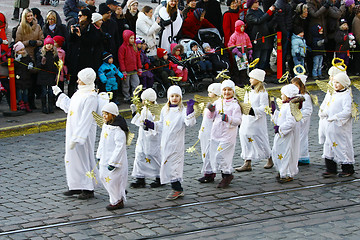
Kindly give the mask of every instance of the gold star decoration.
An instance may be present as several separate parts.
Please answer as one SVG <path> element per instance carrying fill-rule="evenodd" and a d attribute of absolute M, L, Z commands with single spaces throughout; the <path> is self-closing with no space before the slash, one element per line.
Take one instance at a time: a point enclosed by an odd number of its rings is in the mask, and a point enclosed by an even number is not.
<path fill-rule="evenodd" d="M 194 150 L 196 150 L 194 146 L 189 147 L 186 151 L 188 153 L 192 153 L 196 151 Z"/>
<path fill-rule="evenodd" d="M 282 154 L 279 154 L 278 157 L 279 160 L 282 160 L 283 158 Z"/>
<path fill-rule="evenodd" d="M 74 112 L 72 111 L 70 111 L 69 115 L 72 116 Z"/>
<path fill-rule="evenodd" d="M 70 162 L 68 161 L 66 161 L 66 164 Z"/>
<path fill-rule="evenodd" d="M 271 115 L 271 108 L 268 106 L 266 106 L 264 110 L 267 115 Z"/>
<path fill-rule="evenodd" d="M 219 151 L 223 150 L 223 149 L 220 145 L 217 149 L 217 151 Z"/>
<path fill-rule="evenodd" d="M 151 159 L 147 158 L 145 158 L 146 162 L 147 163 L 151 163 Z"/>
<path fill-rule="evenodd" d="M 168 126 L 170 125 L 170 121 L 168 119 L 166 122 L 167 127 Z"/>
<path fill-rule="evenodd" d="M 333 147 L 337 147 L 339 145 L 335 142 L 333 142 Z"/>
<path fill-rule="evenodd" d="M 280 112 L 278 117 L 280 118 L 282 114 Z"/>
<path fill-rule="evenodd" d="M 204 132 L 204 127 L 203 128 L 202 126 L 201 131 Z"/>
<path fill-rule="evenodd" d="M 204 154 L 206 153 L 203 153 L 203 157 L 204 159 L 206 155 Z"/>
<path fill-rule="evenodd" d="M 108 133 L 106 131 L 104 134 L 104 135 L 105 140 L 108 136 Z"/>
<path fill-rule="evenodd" d="M 90 179 L 94 179 L 97 185 L 97 183 L 98 183 L 93 169 L 92 171 L 90 171 L 86 172 L 86 176 L 90 178 Z"/>
<path fill-rule="evenodd" d="M 253 142 L 254 140 L 252 138 L 248 138 L 249 143 L 250 142 Z"/>
<path fill-rule="evenodd" d="M 109 176 L 105 178 L 106 183 L 109 183 L 111 179 L 110 178 Z"/>

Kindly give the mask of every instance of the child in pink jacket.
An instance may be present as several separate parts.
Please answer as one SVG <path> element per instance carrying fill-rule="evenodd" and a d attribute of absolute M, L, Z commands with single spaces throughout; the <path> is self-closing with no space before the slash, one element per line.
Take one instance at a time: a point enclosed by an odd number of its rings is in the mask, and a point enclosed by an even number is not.
<path fill-rule="evenodd" d="M 141 76 L 142 72 L 142 66 L 140 58 L 140 54 L 135 43 L 135 33 L 129 30 L 124 30 L 123 35 L 123 43 L 120 47 L 118 51 L 118 56 L 120 67 L 120 69 L 124 76 L 124 80 L 122 82 L 122 90 L 124 97 L 124 101 L 129 102 L 131 97 L 130 86 L 131 85 L 133 91 L 140 83 L 138 75 Z"/>
<path fill-rule="evenodd" d="M 231 36 L 228 45 L 229 48 L 233 47 L 235 48 L 231 51 L 240 57 L 242 57 L 242 53 L 246 53 L 248 59 L 252 59 L 252 46 L 251 41 L 247 33 L 243 32 L 245 31 L 245 25 L 243 21 L 239 20 L 238 19 L 235 23 L 235 31 Z"/>

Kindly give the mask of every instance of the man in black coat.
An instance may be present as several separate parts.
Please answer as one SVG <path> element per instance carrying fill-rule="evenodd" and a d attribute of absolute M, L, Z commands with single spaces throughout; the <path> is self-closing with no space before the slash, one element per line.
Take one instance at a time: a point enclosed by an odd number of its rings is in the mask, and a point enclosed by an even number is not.
<path fill-rule="evenodd" d="M 206 11 L 205 15 L 205 19 L 206 19 L 216 27 L 222 36 L 223 36 L 222 19 L 222 14 L 220 6 L 220 3 L 216 0 L 201 0 L 197 2 L 196 7 L 197 8 L 201 8 L 205 10 Z"/>

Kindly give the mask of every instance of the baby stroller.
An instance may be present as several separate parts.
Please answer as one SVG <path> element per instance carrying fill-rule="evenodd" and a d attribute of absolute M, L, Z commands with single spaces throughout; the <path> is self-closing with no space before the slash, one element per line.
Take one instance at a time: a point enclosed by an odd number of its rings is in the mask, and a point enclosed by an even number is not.
<path fill-rule="evenodd" d="M 201 44 L 205 43 L 206 42 L 210 44 L 211 48 L 215 48 L 213 49 L 224 47 L 223 43 L 222 42 L 222 38 L 219 32 L 216 28 L 207 28 L 203 29 L 199 29 L 198 34 L 198 39 L 199 39 Z"/>

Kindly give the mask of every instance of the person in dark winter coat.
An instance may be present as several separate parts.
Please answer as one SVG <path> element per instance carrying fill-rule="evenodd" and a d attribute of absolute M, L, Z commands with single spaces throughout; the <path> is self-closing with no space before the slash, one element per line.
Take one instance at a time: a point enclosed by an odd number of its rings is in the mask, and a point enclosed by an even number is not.
<path fill-rule="evenodd" d="M 102 63 L 101 58 L 104 47 L 104 42 L 103 33 L 94 26 L 91 22 L 91 11 L 88 9 L 84 9 L 79 12 L 79 26 L 71 26 L 70 32 L 68 49 L 67 50 L 66 61 L 68 65 L 68 69 L 70 76 L 70 82 L 68 88 L 70 97 L 74 93 L 77 79 L 76 74 L 81 70 L 85 68 L 90 67 L 93 69 L 98 69 Z"/>
<path fill-rule="evenodd" d="M 64 5 L 63 10 L 65 16 L 68 17 L 70 16 L 74 18 L 78 18 L 78 14 L 80 10 L 78 7 L 79 3 L 79 0 L 66 0 Z"/>
<path fill-rule="evenodd" d="M 31 0 L 15 0 L 14 3 L 14 8 L 12 20 L 19 20 L 20 8 L 21 8 L 25 9 L 29 7 L 30 1 Z"/>
<path fill-rule="evenodd" d="M 209 44 L 210 43 L 203 43 L 202 48 L 203 46 L 204 52 L 209 60 L 212 64 L 213 71 L 213 75 L 216 75 L 216 71 L 221 71 L 227 69 L 229 69 L 230 65 L 229 66 L 229 61 L 227 61 L 221 58 L 221 54 L 220 51 L 215 51 L 215 49 L 211 48 Z"/>
<path fill-rule="evenodd" d="M 313 58 L 313 63 L 312 76 L 314 80 L 323 79 L 321 69 L 322 71 L 323 63 L 323 57 L 325 48 L 324 43 L 325 41 L 323 32 L 323 28 L 319 25 L 315 25 L 311 28 L 311 32 L 310 32 L 312 39 L 311 49 L 313 50 L 317 50 L 319 51 L 314 51 L 312 52 Z"/>
<path fill-rule="evenodd" d="M 171 69 L 169 68 L 170 62 L 168 58 L 168 55 L 166 50 L 162 48 L 158 48 L 157 51 L 157 55 L 155 58 L 153 63 L 155 68 L 154 67 L 153 72 L 155 76 L 166 88 L 170 87 L 170 82 L 168 78 L 170 76 L 175 76 L 175 72 Z"/>
<path fill-rule="evenodd" d="M 56 67 L 55 63 L 58 63 L 59 59 L 57 51 L 54 45 L 54 40 L 49 36 L 47 36 L 44 41 L 44 45 L 37 54 L 36 59 L 36 66 L 41 69 L 38 74 L 37 80 L 37 84 L 41 86 L 42 91 L 41 98 L 42 108 L 42 112 L 47 114 L 54 112 L 53 105 L 54 107 L 54 95 L 51 87 L 56 85 L 56 79 L 58 71 L 57 67 Z"/>
<path fill-rule="evenodd" d="M 52 10 L 51 10 L 47 13 L 46 18 L 46 22 L 42 29 L 44 36 L 45 37 L 49 35 L 53 38 L 55 36 L 61 36 L 65 38 L 66 41 L 68 38 L 68 32 L 65 24 L 62 24 L 62 21 L 59 14 L 56 11 Z"/>
<path fill-rule="evenodd" d="M 113 13 L 111 18 L 117 23 L 118 34 L 119 38 L 119 43 L 118 41 L 119 46 L 121 46 L 123 42 L 123 38 L 122 35 L 123 31 L 129 28 L 129 26 L 126 19 L 124 14 L 123 13 L 123 8 L 120 6 L 118 6 L 114 13 Z"/>
<path fill-rule="evenodd" d="M 350 65 L 349 64 L 349 59 L 348 52 L 350 48 L 349 41 L 348 25 L 345 19 L 341 19 L 340 21 L 339 28 L 335 35 L 336 49 L 335 47 L 336 55 L 337 57 L 343 59 L 346 66 Z"/>
<path fill-rule="evenodd" d="M 237 0 L 228 0 L 227 3 L 228 7 L 229 5 L 229 10 L 224 13 L 223 16 L 223 25 L 224 39 L 224 43 L 226 47 L 228 43 L 231 35 L 234 33 L 235 29 L 235 23 L 240 17 L 240 13 L 243 12 L 244 9 L 240 9 L 240 7 Z M 245 11 L 245 16 L 246 14 L 247 8 Z"/>
<path fill-rule="evenodd" d="M 220 6 L 220 3 L 216 0 L 201 0 L 197 2 L 196 7 L 196 8 L 200 8 L 204 9 L 206 13 L 205 15 L 205 19 L 206 19 L 216 27 L 221 35 L 222 36 L 223 36 L 222 21 L 222 14 Z"/>
<path fill-rule="evenodd" d="M 129 26 L 129 30 L 136 32 L 136 23 L 138 16 L 139 11 L 138 8 L 138 1 L 136 0 L 129 0 L 127 3 L 127 9 L 125 15 L 125 17 Z"/>
<path fill-rule="evenodd" d="M 298 28 L 303 31 L 305 32 L 305 36 L 307 35 L 307 31 L 308 29 L 307 25 L 308 9 L 308 5 L 305 3 L 299 3 L 295 8 L 295 13 L 293 16 L 293 29 Z"/>
<path fill-rule="evenodd" d="M 327 32 L 326 17 L 331 4 L 330 4 L 328 0 L 324 1 L 320 0 L 307 0 L 308 10 L 308 20 L 307 20 L 309 28 L 314 25 L 318 24 L 323 27 L 325 39 L 327 38 Z M 305 35 L 307 42 L 310 43 L 311 39 L 308 33 L 307 35 Z M 309 33 L 310 29 L 308 29 Z"/>
<path fill-rule="evenodd" d="M 265 71 L 266 65 L 269 61 L 268 57 L 270 57 L 269 51 L 271 51 L 273 42 L 270 40 L 273 38 L 268 38 L 267 36 L 271 33 L 269 28 L 268 23 L 275 10 L 275 6 L 271 6 L 267 12 L 265 13 L 259 8 L 259 4 L 258 0 L 248 0 L 247 5 L 248 9 L 246 17 L 247 28 L 247 32 L 250 38 L 253 42 L 253 52 L 254 50 L 253 57 L 254 59 L 259 58 L 260 60 L 257 67 Z M 262 41 L 262 37 L 265 37 L 264 39 Z"/>
<path fill-rule="evenodd" d="M 204 10 L 200 8 L 198 8 L 192 13 L 194 14 L 188 14 L 188 16 L 183 22 L 181 30 L 182 32 L 182 37 L 194 39 L 197 39 L 197 34 L 199 30 L 199 29 L 208 28 L 214 28 L 216 27 L 212 24 L 206 19 L 204 17 L 206 14 Z"/>
<path fill-rule="evenodd" d="M 196 7 L 196 0 L 186 0 L 187 3 L 181 14 L 182 14 L 182 17 L 185 22 L 185 20 L 186 18 L 195 11 Z"/>
<path fill-rule="evenodd" d="M 32 10 L 34 17 L 35 18 L 37 19 L 38 23 L 39 24 L 42 29 L 45 23 L 43 17 L 42 17 L 40 9 L 36 8 L 32 8 L 31 10 Z"/>

